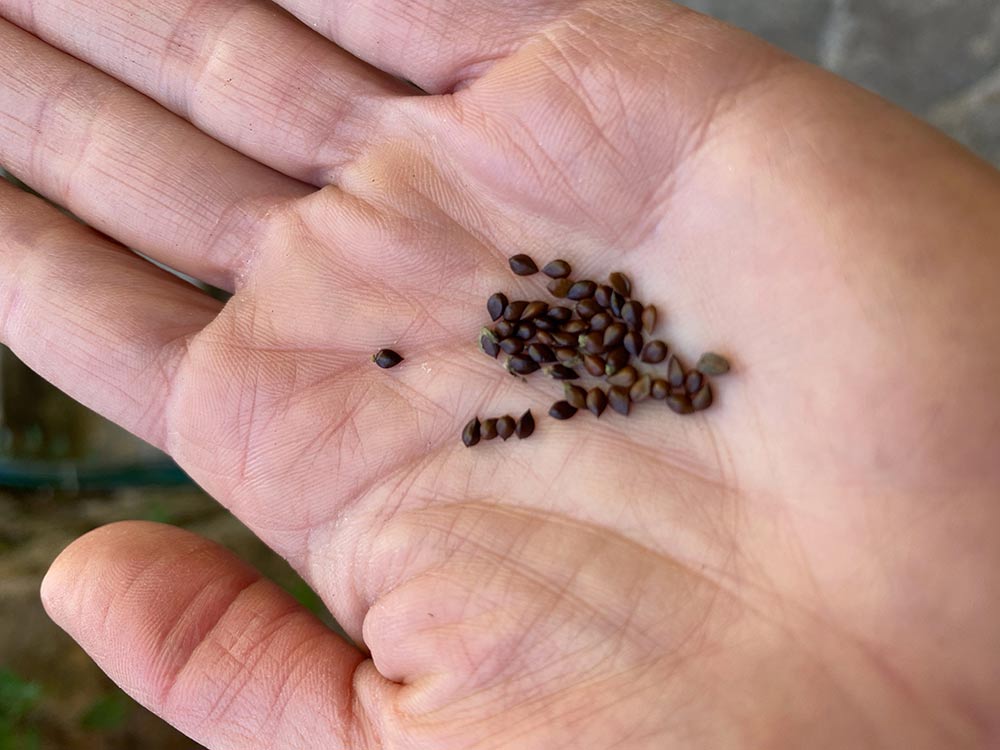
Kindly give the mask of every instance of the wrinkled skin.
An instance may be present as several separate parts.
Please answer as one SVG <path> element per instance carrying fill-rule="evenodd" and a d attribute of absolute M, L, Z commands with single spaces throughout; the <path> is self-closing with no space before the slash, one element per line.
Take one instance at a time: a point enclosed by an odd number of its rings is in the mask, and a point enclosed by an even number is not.
<path fill-rule="evenodd" d="M 1000 177 L 989 167 L 900 111 L 748 36 L 664 2 L 281 0 L 290 15 L 255 1 L 0 0 L 0 163 L 103 233 L 98 235 L 10 187 L 0 189 L 2 340 L 51 382 L 165 450 L 311 582 L 355 643 L 342 640 L 226 551 L 178 529 L 134 522 L 97 530 L 75 543 L 54 563 L 41 592 L 50 614 L 133 696 L 208 748 L 973 748 L 1000 742 L 1000 551 L 1000 402 L 995 393 L 1000 361 Z M 623 269 L 661 313 L 661 333 L 688 362 L 712 348 L 734 359 L 710 412 L 682 419 L 651 402 L 624 418 L 541 419 L 559 391 L 539 376 L 520 383 L 475 350 L 489 293 L 540 294 L 541 281 L 512 277 L 505 259 L 516 252 L 570 260 L 581 277 Z M 469 417 L 518 413 L 530 406 L 540 418 L 532 439 L 464 449 L 457 437 Z M 236 293 L 222 306 L 123 249 L 123 245 Z M 391 344 L 407 357 L 396 370 L 376 370 L 368 357 Z"/>

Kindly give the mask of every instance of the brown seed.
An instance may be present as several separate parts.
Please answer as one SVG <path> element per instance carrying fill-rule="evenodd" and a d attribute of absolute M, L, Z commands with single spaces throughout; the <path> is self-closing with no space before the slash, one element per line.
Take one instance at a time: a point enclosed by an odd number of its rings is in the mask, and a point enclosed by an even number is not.
<path fill-rule="evenodd" d="M 627 388 L 631 387 L 638 380 L 638 372 L 631 366 L 625 366 L 609 377 L 607 379 L 610 384 Z"/>
<path fill-rule="evenodd" d="M 579 334 L 589 330 L 588 324 L 582 320 L 571 320 L 563 325 L 563 332 L 571 334 Z"/>
<path fill-rule="evenodd" d="M 586 354 L 583 358 L 583 366 L 590 375 L 594 377 L 601 377 L 605 375 L 605 362 L 601 357 L 594 354 Z"/>
<path fill-rule="evenodd" d="M 380 349 L 371 358 L 374 363 L 379 367 L 383 369 L 388 369 L 394 367 L 403 361 L 403 357 L 396 352 L 390 349 Z"/>
<path fill-rule="evenodd" d="M 579 354 L 576 349 L 569 347 L 560 347 L 555 350 L 555 354 L 556 358 L 559 362 L 568 366 L 574 366 L 579 363 Z"/>
<path fill-rule="evenodd" d="M 515 322 L 519 321 L 524 310 L 525 310 L 529 302 L 521 300 L 517 300 L 509 303 L 505 309 L 503 314 L 504 320 L 511 322 Z"/>
<path fill-rule="evenodd" d="M 482 440 L 491 440 L 497 437 L 497 419 L 491 418 L 482 421 L 480 430 Z"/>
<path fill-rule="evenodd" d="M 567 420 L 574 416 L 578 410 L 566 401 L 558 401 L 552 405 L 549 411 L 550 416 L 558 420 Z"/>
<path fill-rule="evenodd" d="M 630 330 L 637 331 L 641 330 L 642 326 L 642 318 L 643 308 L 642 304 L 634 300 L 630 300 L 623 305 L 621 311 L 621 317 L 629 328 Z"/>
<path fill-rule="evenodd" d="M 666 397 L 666 402 L 670 409 L 678 414 L 685 415 L 693 413 L 694 408 L 690 400 L 687 395 L 678 395 L 674 394 Z"/>
<path fill-rule="evenodd" d="M 542 344 L 549 346 L 555 345 L 555 340 L 552 333 L 549 331 L 539 331 L 536 335 L 537 341 Z"/>
<path fill-rule="evenodd" d="M 556 361 L 556 356 L 551 347 L 547 345 L 539 343 L 533 343 L 528 347 L 527 352 L 528 356 L 536 362 L 541 363 L 548 363 Z"/>
<path fill-rule="evenodd" d="M 508 321 L 499 321 L 494 327 L 494 331 L 499 340 L 513 335 L 517 325 Z"/>
<path fill-rule="evenodd" d="M 609 282 L 613 290 L 622 296 L 628 298 L 631 293 L 631 282 L 625 274 L 620 272 L 614 272 L 609 275 Z"/>
<path fill-rule="evenodd" d="M 606 328 L 603 333 L 603 344 L 605 349 L 610 350 L 619 346 L 622 342 L 627 331 L 625 325 L 618 323 L 614 323 Z"/>
<path fill-rule="evenodd" d="M 488 335 L 484 334 L 480 337 L 480 348 L 482 352 L 491 357 L 496 358 L 500 350 L 499 344 L 492 332 Z"/>
<path fill-rule="evenodd" d="M 587 407 L 596 417 L 600 417 L 605 410 L 608 404 L 608 398 L 604 391 L 599 387 L 593 387 L 587 394 L 587 398 L 586 403 Z"/>
<path fill-rule="evenodd" d="M 585 299 L 593 296 L 597 286 L 592 280 L 582 280 L 573 284 L 567 295 L 568 298 L 577 301 Z"/>
<path fill-rule="evenodd" d="M 531 321 L 526 323 L 522 323 L 518 325 L 515 331 L 515 336 L 523 341 L 527 341 L 534 337 L 536 333 L 536 326 Z"/>
<path fill-rule="evenodd" d="M 610 308 L 614 316 L 621 318 L 622 313 L 622 309 L 626 302 L 626 299 L 621 295 L 614 291 L 611 296 L 611 301 Z"/>
<path fill-rule="evenodd" d="M 506 367 L 511 373 L 519 375 L 527 375 L 536 372 L 539 368 L 539 364 L 526 355 L 518 354 L 508 358 L 506 362 Z"/>
<path fill-rule="evenodd" d="M 628 416 L 631 406 L 628 389 L 621 386 L 613 386 L 607 393 L 608 402 L 613 410 L 625 416 Z"/>
<path fill-rule="evenodd" d="M 561 259 L 557 259 L 545 265 L 542 271 L 546 276 L 555 279 L 561 279 L 569 276 L 572 270 L 570 264 L 566 261 Z"/>
<path fill-rule="evenodd" d="M 702 411 L 709 408 L 713 402 L 713 396 L 710 384 L 706 380 L 700 390 L 692 396 L 691 400 L 693 408 L 697 411 Z"/>
<path fill-rule="evenodd" d="M 663 362 L 668 353 L 668 347 L 662 340 L 654 340 L 647 343 L 644 347 L 640 355 L 641 361 L 645 363 L 656 364 Z"/>
<path fill-rule="evenodd" d="M 524 346 L 524 342 L 517 338 L 508 338 L 499 342 L 499 348 L 505 353 L 510 355 L 519 354 L 523 351 Z"/>
<path fill-rule="evenodd" d="M 545 373 L 554 379 L 559 380 L 574 380 L 579 379 L 579 375 L 571 368 L 561 364 L 557 364 L 545 368 Z"/>
<path fill-rule="evenodd" d="M 547 290 L 556 298 L 566 298 L 574 283 L 564 277 L 563 279 L 555 279 L 547 283 Z"/>
<path fill-rule="evenodd" d="M 528 303 L 521 314 L 520 319 L 523 321 L 528 321 L 543 315 L 547 312 L 549 305 L 542 301 L 533 301 Z"/>
<path fill-rule="evenodd" d="M 674 388 L 683 388 L 685 377 L 684 369 L 676 355 L 672 355 L 668 363 L 668 368 L 667 379 L 670 385 Z"/>
<path fill-rule="evenodd" d="M 730 364 L 727 359 L 713 352 L 709 352 L 702 355 L 695 368 L 700 372 L 706 375 L 714 376 L 726 374 L 730 371 Z"/>
<path fill-rule="evenodd" d="M 487 306 L 488 313 L 494 322 L 500 319 L 509 302 L 507 298 L 504 294 L 497 292 L 488 299 Z"/>
<path fill-rule="evenodd" d="M 498 436 L 505 441 L 514 434 L 516 426 L 515 420 L 508 415 L 498 419 L 496 427 Z"/>
<path fill-rule="evenodd" d="M 612 316 L 606 312 L 600 312 L 592 317 L 589 322 L 591 331 L 603 331 L 614 322 Z"/>
<path fill-rule="evenodd" d="M 605 374 L 609 376 L 613 375 L 628 364 L 630 359 L 629 353 L 623 348 L 617 348 L 608 353 L 605 359 Z"/>
<path fill-rule="evenodd" d="M 466 447 L 470 447 L 474 446 L 480 442 L 481 435 L 480 431 L 481 425 L 477 416 L 467 424 L 463 430 L 462 435 L 462 441 Z"/>
<path fill-rule="evenodd" d="M 643 375 L 630 387 L 629 394 L 630 398 L 633 403 L 639 403 L 651 395 L 652 382 L 649 375 Z"/>
<path fill-rule="evenodd" d="M 604 352 L 604 334 L 600 332 L 591 332 L 589 333 L 580 335 L 578 342 L 579 347 L 587 354 L 600 354 Z"/>
<path fill-rule="evenodd" d="M 535 326 L 537 330 L 552 331 L 559 330 L 561 325 L 559 322 L 553 320 L 547 316 L 543 316 L 534 319 L 532 322 Z"/>
<path fill-rule="evenodd" d="M 533 434 L 535 427 L 535 422 L 530 410 L 528 410 L 521 416 L 516 425 L 515 432 L 516 436 L 520 439 L 525 439 Z"/>
<path fill-rule="evenodd" d="M 514 274 L 521 276 L 529 276 L 538 272 L 538 268 L 534 261 L 528 256 L 524 254 L 518 254 L 509 259 L 509 263 L 510 267 Z"/>
<path fill-rule="evenodd" d="M 643 348 L 643 338 L 641 333 L 634 331 L 630 331 L 625 336 L 623 340 L 623 345 L 628 352 L 634 356 L 639 356 Z"/>
<path fill-rule="evenodd" d="M 684 386 L 687 393 L 693 395 L 700 391 L 704 382 L 704 377 L 699 371 L 691 371 L 686 375 Z"/>
<path fill-rule="evenodd" d="M 663 400 L 669 395 L 670 389 L 669 384 L 666 380 L 660 379 L 655 379 L 652 383 L 650 393 L 651 397 L 657 400 Z"/>
<path fill-rule="evenodd" d="M 552 334 L 555 345 L 562 347 L 573 347 L 577 345 L 579 334 L 565 331 L 560 331 Z"/>
<path fill-rule="evenodd" d="M 573 312 L 570 308 L 562 306 L 556 306 L 550 308 L 547 314 L 548 318 L 554 321 L 562 323 L 569 321 L 572 317 Z"/>
<path fill-rule="evenodd" d="M 642 312 L 641 321 L 642 319 L 642 330 L 648 334 L 653 332 L 656 326 L 657 320 L 657 311 L 655 305 L 646 305 Z"/>
<path fill-rule="evenodd" d="M 583 388 L 568 382 L 564 382 L 564 390 L 565 400 L 577 409 L 587 408 L 586 400 L 587 398 L 587 391 Z"/>
<path fill-rule="evenodd" d="M 597 303 L 603 308 L 607 308 L 610 307 L 612 291 L 611 287 L 607 285 L 599 285 L 595 291 L 594 298 Z"/>
<path fill-rule="evenodd" d="M 576 314 L 582 319 L 589 320 L 597 314 L 603 309 L 596 302 L 593 298 L 588 298 L 580 301 L 576 306 Z"/>

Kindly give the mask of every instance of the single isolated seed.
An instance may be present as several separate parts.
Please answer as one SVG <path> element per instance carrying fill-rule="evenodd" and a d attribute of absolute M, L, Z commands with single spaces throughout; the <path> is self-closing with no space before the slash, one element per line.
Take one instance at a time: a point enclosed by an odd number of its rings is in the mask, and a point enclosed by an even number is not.
<path fill-rule="evenodd" d="M 509 259 L 509 263 L 510 267 L 514 274 L 521 276 L 529 276 L 538 272 L 538 268 L 534 261 L 527 255 L 523 254 L 518 254 Z"/>
<path fill-rule="evenodd" d="M 403 357 L 396 352 L 390 349 L 380 349 L 371 358 L 374 363 L 379 367 L 383 369 L 388 369 L 394 367 L 403 361 Z"/>
<path fill-rule="evenodd" d="M 621 313 L 621 317 L 629 328 L 630 330 L 637 331 L 641 330 L 642 326 L 642 320 L 643 308 L 642 304 L 634 300 L 630 300 L 622 306 Z"/>
<path fill-rule="evenodd" d="M 498 436 L 505 441 L 514 434 L 516 426 L 515 421 L 511 416 L 507 415 L 498 419 L 496 427 Z"/>
<path fill-rule="evenodd" d="M 655 305 L 646 305 L 642 312 L 641 318 L 642 322 L 642 330 L 648 334 L 652 333 L 656 326 L 657 320 L 657 311 Z"/>
<path fill-rule="evenodd" d="M 583 365 L 588 374 L 594 377 L 601 377 L 605 375 L 605 362 L 601 357 L 595 354 L 586 354 L 583 358 Z"/>
<path fill-rule="evenodd" d="M 704 375 L 714 376 L 726 374 L 730 371 L 730 364 L 727 359 L 713 352 L 709 352 L 702 355 L 695 368 Z"/>
<path fill-rule="evenodd" d="M 516 325 L 508 321 L 503 320 L 494 325 L 494 332 L 499 339 L 507 338 L 513 334 L 516 328 Z"/>
<path fill-rule="evenodd" d="M 621 323 L 614 323 L 606 328 L 603 333 L 603 345 L 606 350 L 614 349 L 622 343 L 627 332 L 626 326 Z"/>
<path fill-rule="evenodd" d="M 629 365 L 622 368 L 613 375 L 609 376 L 607 379 L 610 384 L 627 388 L 631 387 L 638 380 L 638 374 L 634 367 Z"/>
<path fill-rule="evenodd" d="M 608 353 L 605 359 L 605 375 L 612 376 L 629 363 L 630 357 L 629 353 L 623 348 L 617 348 Z"/>
<path fill-rule="evenodd" d="M 643 375 L 631 386 L 629 392 L 630 400 L 634 403 L 638 403 L 649 397 L 651 393 L 651 379 L 649 375 Z"/>
<path fill-rule="evenodd" d="M 492 320 L 496 321 L 500 319 L 509 302 L 507 298 L 503 293 L 497 292 L 490 297 L 487 302 L 487 310 Z"/>
<path fill-rule="evenodd" d="M 651 397 L 657 400 L 663 400 L 669 395 L 670 391 L 669 383 L 665 380 L 661 379 L 655 379 L 652 383 L 650 393 Z"/>
<path fill-rule="evenodd" d="M 691 371 L 686 375 L 684 387 L 688 394 L 693 395 L 700 391 L 704 382 L 704 377 L 699 371 Z"/>
<path fill-rule="evenodd" d="M 573 284 L 568 278 L 551 280 L 547 285 L 547 289 L 555 298 L 566 298 Z"/>
<path fill-rule="evenodd" d="M 522 312 L 520 318 L 523 321 L 527 321 L 532 320 L 540 316 L 545 315 L 548 310 L 548 304 L 542 301 L 533 301 L 528 303 Z"/>
<path fill-rule="evenodd" d="M 668 347 L 662 340 L 654 340 L 647 343 L 644 347 L 640 355 L 641 362 L 651 364 L 657 364 L 662 362 L 666 359 L 668 352 Z"/>
<path fill-rule="evenodd" d="M 546 276 L 555 279 L 561 279 L 569 276 L 572 270 L 570 264 L 566 261 L 561 259 L 557 259 L 545 265 L 542 271 Z"/>
<path fill-rule="evenodd" d="M 683 387 L 685 379 L 684 369 L 676 355 L 672 355 L 668 363 L 668 368 L 667 379 L 670 385 L 674 388 L 679 388 Z"/>
<path fill-rule="evenodd" d="M 700 390 L 691 397 L 691 401 L 693 408 L 697 411 L 702 411 L 709 408 L 712 404 L 713 400 L 713 396 L 710 384 L 706 381 Z"/>
<path fill-rule="evenodd" d="M 499 348 L 505 353 L 511 355 L 520 354 L 524 347 L 523 341 L 517 338 L 508 338 L 499 342 Z"/>
<path fill-rule="evenodd" d="M 625 336 L 623 340 L 623 344 L 626 350 L 633 356 L 639 356 L 643 348 L 643 338 L 641 333 L 634 331 L 630 331 Z"/>
<path fill-rule="evenodd" d="M 580 320 L 571 320 L 563 325 L 563 332 L 571 334 L 577 334 L 585 332 L 589 330 L 589 327 L 586 321 Z"/>
<path fill-rule="evenodd" d="M 690 400 L 687 395 L 680 395 L 674 394 L 666 397 L 666 402 L 669 408 L 678 414 L 685 415 L 693 413 L 694 408 Z"/>
<path fill-rule="evenodd" d="M 536 333 L 536 326 L 531 322 L 526 322 L 518 325 L 515 331 L 515 336 L 523 341 L 527 341 L 534 337 Z"/>
<path fill-rule="evenodd" d="M 596 331 L 580 335 L 578 343 L 581 350 L 588 354 L 596 355 L 604 352 L 604 334 Z"/>
<path fill-rule="evenodd" d="M 614 272 L 609 275 L 609 282 L 613 290 L 623 297 L 629 297 L 631 293 L 631 283 L 629 279 L 624 273 L 618 272 Z"/>
<path fill-rule="evenodd" d="M 535 428 L 535 422 L 530 410 L 528 410 L 521 416 L 516 425 L 515 432 L 516 436 L 520 439 L 525 439 L 533 433 Z"/>
<path fill-rule="evenodd" d="M 491 418 L 482 421 L 480 430 L 481 438 L 488 441 L 497 437 L 497 418 Z"/>
<path fill-rule="evenodd" d="M 579 375 L 573 369 L 562 364 L 557 364 L 545 368 L 545 373 L 554 379 L 559 380 L 574 380 L 579 379 Z"/>
<path fill-rule="evenodd" d="M 586 404 L 589 411 L 599 418 L 608 405 L 608 398 L 604 391 L 599 387 L 593 387 L 587 394 Z"/>
<path fill-rule="evenodd" d="M 504 320 L 511 322 L 515 322 L 519 321 L 524 310 L 525 310 L 529 302 L 522 300 L 517 300 L 509 303 L 505 309 L 503 314 Z"/>
<path fill-rule="evenodd" d="M 602 309 L 593 298 L 588 298 L 580 301 L 576 306 L 576 314 L 582 319 L 589 320 L 599 313 Z"/>
<path fill-rule="evenodd" d="M 603 331 L 614 322 L 612 316 L 606 312 L 600 312 L 592 317 L 589 322 L 591 331 Z"/>
<path fill-rule="evenodd" d="M 462 441 L 466 447 L 472 447 L 479 443 L 481 435 L 480 431 L 481 425 L 477 416 L 467 424 L 463 430 L 462 435 Z"/>
<path fill-rule="evenodd" d="M 549 411 L 550 416 L 558 420 L 567 420 L 574 416 L 578 410 L 566 401 L 558 401 L 552 405 Z"/>
<path fill-rule="evenodd" d="M 554 362 L 556 361 L 556 356 L 551 347 L 547 345 L 539 343 L 533 343 L 527 348 L 527 353 L 529 357 L 540 364 Z"/>
<path fill-rule="evenodd" d="M 506 367 L 511 373 L 519 375 L 527 375 L 536 372 L 539 368 L 539 364 L 530 358 L 522 354 L 518 354 L 507 358 Z"/>
<path fill-rule="evenodd" d="M 608 403 L 613 410 L 625 416 L 628 416 L 631 408 L 631 403 L 628 389 L 621 386 L 614 386 L 608 390 L 607 396 Z"/>
<path fill-rule="evenodd" d="M 587 408 L 587 391 L 583 388 L 568 382 L 564 383 L 564 392 L 565 400 L 577 409 L 582 409 Z"/>
<path fill-rule="evenodd" d="M 484 333 L 480 338 L 480 348 L 482 352 L 491 357 L 496 358 L 500 350 L 500 348 L 495 336 L 491 331 L 488 335 Z"/>
<path fill-rule="evenodd" d="M 573 284 L 569 290 L 567 297 L 575 301 L 582 300 L 593 296 L 597 287 L 596 283 L 590 280 L 582 280 Z"/>
<path fill-rule="evenodd" d="M 561 306 L 554 306 L 549 309 L 547 317 L 555 322 L 564 323 L 568 321 L 572 318 L 573 312 L 569 307 Z"/>
<path fill-rule="evenodd" d="M 594 298 L 597 303 L 603 308 L 610 308 L 612 291 L 611 287 L 607 285 L 599 285 L 595 291 Z"/>

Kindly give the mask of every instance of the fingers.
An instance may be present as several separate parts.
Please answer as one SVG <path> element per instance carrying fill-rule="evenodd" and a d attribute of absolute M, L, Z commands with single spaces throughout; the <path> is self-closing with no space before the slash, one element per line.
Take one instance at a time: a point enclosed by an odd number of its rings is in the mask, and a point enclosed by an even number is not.
<path fill-rule="evenodd" d="M 55 560 L 41 587 L 47 611 L 119 685 L 144 705 L 199 742 L 211 748 L 367 747 L 363 714 L 356 710 L 351 682 L 364 657 L 297 604 L 291 597 L 219 546 L 178 528 L 131 521 L 99 529 L 76 541 Z"/>
<path fill-rule="evenodd" d="M 232 288 L 258 243 L 266 217 L 275 207 L 311 192 L 307 186 L 278 174 L 229 149 L 127 87 L 4 21 L 0 23 L 0 162 L 21 179 L 105 233 L 173 267 L 221 287 Z"/>
<path fill-rule="evenodd" d="M 269 3 L 232 0 L 214 3 L 168 0 L 157 3 L 155 12 L 143 0 L 0 0 L 0 13 L 31 32 L 152 97 L 226 144 L 287 174 L 316 185 L 332 181 L 339 165 L 351 159 L 375 131 L 385 106 L 412 89 L 374 69 L 335 46 Z"/>
<path fill-rule="evenodd" d="M 220 303 L 70 219 L 52 207 L 0 179 L 0 338 L 37 372 L 74 397 L 160 448 L 166 446 L 166 404 L 192 336 L 216 317 Z"/>

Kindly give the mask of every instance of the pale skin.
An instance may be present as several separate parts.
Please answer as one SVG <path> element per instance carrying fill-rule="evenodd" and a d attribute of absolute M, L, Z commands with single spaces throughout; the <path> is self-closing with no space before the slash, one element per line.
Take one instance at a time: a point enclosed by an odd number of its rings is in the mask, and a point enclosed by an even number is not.
<path fill-rule="evenodd" d="M 664 2 L 279 0 L 284 8 L 239 0 L 0 0 L 0 164 L 102 232 L 85 229 L 37 199 L 0 185 L 0 330 L 4 343 L 55 385 L 164 450 L 306 577 L 354 641 L 345 641 L 227 551 L 178 528 L 132 522 L 100 529 L 75 542 L 54 562 L 41 590 L 48 611 L 116 682 L 149 708 L 208 748 L 974 748 L 1000 742 L 1000 436 L 1000 175 L 952 142 L 884 102 L 739 32 Z M 710 412 L 683 419 L 648 403 L 630 417 L 581 415 L 563 424 L 543 417 L 560 390 L 539 376 L 520 383 L 475 349 L 490 292 L 539 296 L 542 282 L 512 277 L 506 257 L 567 258 L 582 277 L 623 269 L 661 313 L 660 332 L 689 363 L 708 348 L 733 358 Z M 471 415 L 517 414 L 531 406 L 540 423 L 532 439 L 464 448 L 458 434 Z M 125 246 L 236 293 L 225 306 L 124 250 Z M 368 357 L 389 344 L 407 357 L 396 370 L 378 371 Z"/>

